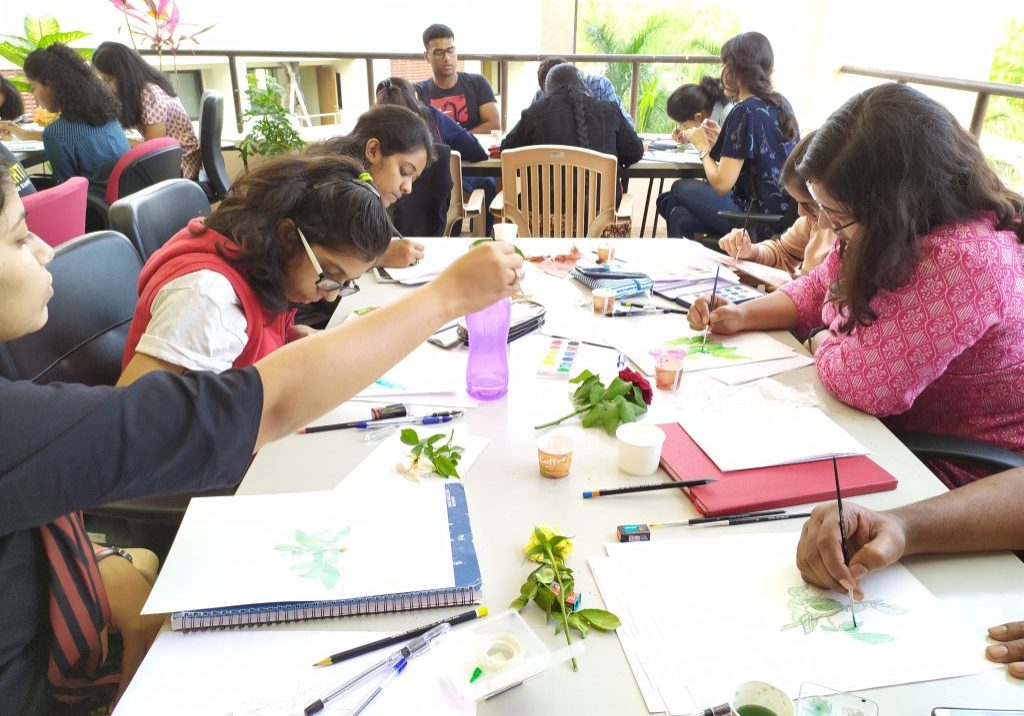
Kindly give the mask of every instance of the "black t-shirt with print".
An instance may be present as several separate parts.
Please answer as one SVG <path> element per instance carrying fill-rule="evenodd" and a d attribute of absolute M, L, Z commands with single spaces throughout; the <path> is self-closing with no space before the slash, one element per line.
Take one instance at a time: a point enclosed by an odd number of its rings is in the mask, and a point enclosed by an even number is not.
<path fill-rule="evenodd" d="M 416 90 L 421 100 L 429 104 L 456 121 L 470 132 L 481 123 L 479 107 L 482 105 L 496 102 L 494 93 L 486 78 L 480 74 L 458 73 L 457 83 L 450 89 L 440 89 L 431 77 L 415 84 Z"/>

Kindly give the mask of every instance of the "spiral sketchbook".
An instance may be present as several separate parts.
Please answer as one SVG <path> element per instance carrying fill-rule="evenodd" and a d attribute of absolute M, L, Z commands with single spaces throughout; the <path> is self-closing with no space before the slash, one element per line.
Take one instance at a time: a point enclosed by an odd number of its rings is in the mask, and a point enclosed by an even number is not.
<path fill-rule="evenodd" d="M 463 484 L 438 479 L 415 483 L 396 475 L 376 474 L 343 481 L 334 491 L 193 499 L 143 613 L 172 613 L 172 630 L 187 631 L 263 624 L 478 603 L 482 585 Z"/>

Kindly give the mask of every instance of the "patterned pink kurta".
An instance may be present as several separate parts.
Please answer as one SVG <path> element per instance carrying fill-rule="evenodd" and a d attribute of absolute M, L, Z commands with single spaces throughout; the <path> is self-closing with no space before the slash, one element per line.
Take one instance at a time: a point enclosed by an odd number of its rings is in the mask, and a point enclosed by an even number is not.
<path fill-rule="evenodd" d="M 880 417 L 893 430 L 946 434 L 979 440 L 1024 453 L 1024 247 L 1012 231 L 995 231 L 993 215 L 978 220 L 941 227 L 921 241 L 921 253 L 907 284 L 893 291 L 880 291 L 869 304 L 879 318 L 869 327 L 857 326 L 850 335 L 837 332 L 844 319 L 834 303 L 827 302 L 828 286 L 837 279 L 842 260 L 834 249 L 822 265 L 808 275 L 780 288 L 795 301 L 799 314 L 799 333 L 825 325 L 838 335 L 824 340 L 815 356 L 819 376 L 829 392 L 842 402 Z M 957 485 L 973 479 L 966 472 L 940 467 L 940 475 L 947 484 Z"/>
<path fill-rule="evenodd" d="M 158 124 L 165 124 L 166 135 L 178 141 L 182 148 L 182 175 L 189 179 L 197 179 L 201 163 L 199 143 L 190 120 L 179 98 L 170 96 L 157 85 L 147 82 L 142 91 L 142 121 L 143 125 Z"/>

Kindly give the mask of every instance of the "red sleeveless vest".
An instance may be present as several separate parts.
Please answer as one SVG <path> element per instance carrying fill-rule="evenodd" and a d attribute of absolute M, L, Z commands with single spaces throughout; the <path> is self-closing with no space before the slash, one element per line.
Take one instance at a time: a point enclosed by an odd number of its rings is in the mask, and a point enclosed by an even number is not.
<path fill-rule="evenodd" d="M 240 272 L 218 252 L 218 247 L 229 256 L 238 251 L 237 246 L 226 237 L 205 227 L 202 219 L 194 219 L 152 255 L 141 271 L 138 286 L 139 298 L 127 338 L 122 363 L 122 371 L 135 355 L 136 348 L 152 317 L 151 308 L 156 295 L 168 283 L 187 274 L 202 270 L 212 270 L 224 276 L 230 283 L 239 299 L 246 318 L 248 342 L 233 364 L 234 368 L 250 366 L 286 343 L 287 332 L 294 320 L 295 310 L 287 310 L 276 316 L 270 316 Z"/>

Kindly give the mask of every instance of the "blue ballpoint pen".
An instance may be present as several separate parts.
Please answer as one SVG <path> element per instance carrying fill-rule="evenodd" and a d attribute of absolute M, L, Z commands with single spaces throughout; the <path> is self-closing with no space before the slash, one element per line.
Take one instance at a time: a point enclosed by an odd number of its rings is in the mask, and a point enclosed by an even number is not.
<path fill-rule="evenodd" d="M 359 422 L 354 425 L 355 428 L 365 430 L 390 425 L 412 424 L 425 425 L 431 425 L 449 422 L 462 415 L 461 411 L 457 411 L 457 414 L 399 418 L 383 420 Z"/>
<path fill-rule="evenodd" d="M 380 693 L 383 689 L 397 678 L 408 665 L 408 661 L 404 658 L 399 660 L 385 676 L 380 683 L 352 713 L 352 716 L 357 716 L 363 712 L 367 707 Z"/>

